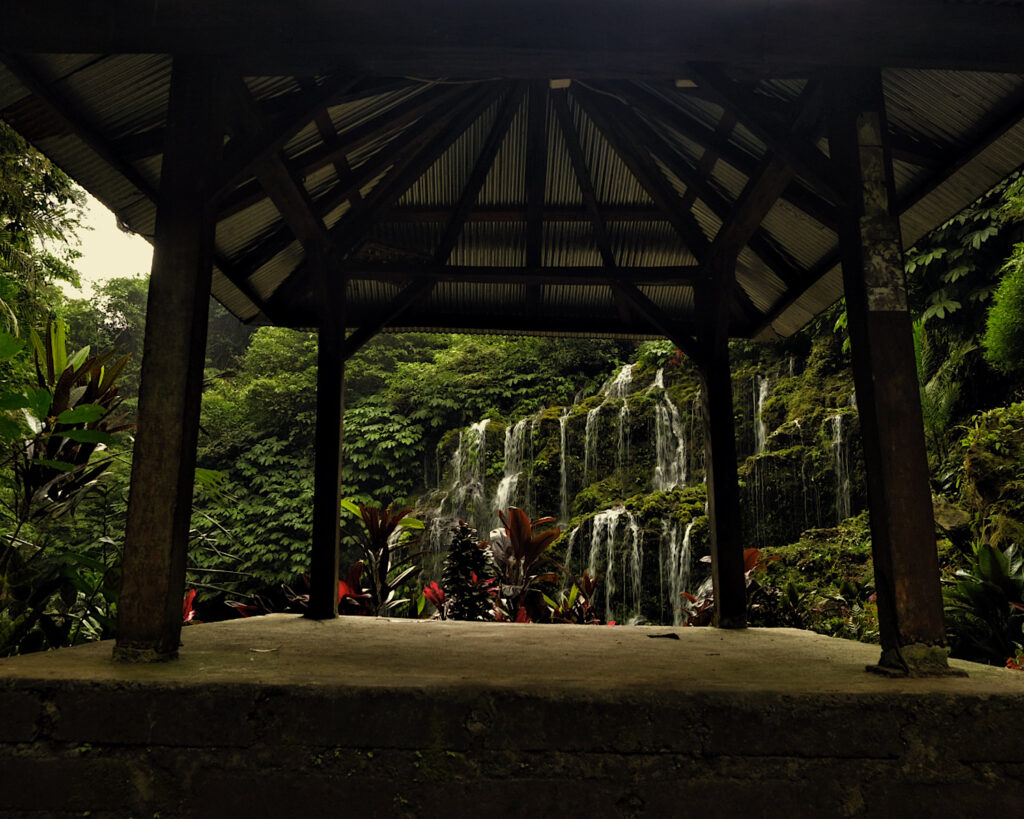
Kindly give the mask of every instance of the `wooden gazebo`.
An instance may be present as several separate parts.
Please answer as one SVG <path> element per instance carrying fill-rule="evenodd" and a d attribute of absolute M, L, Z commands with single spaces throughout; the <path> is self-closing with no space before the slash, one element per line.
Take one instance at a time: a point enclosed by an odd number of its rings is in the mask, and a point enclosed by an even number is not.
<path fill-rule="evenodd" d="M 672 339 L 703 373 L 717 625 L 742 628 L 746 613 L 727 340 L 787 336 L 846 293 L 868 479 L 884 668 L 917 672 L 945 667 L 943 622 L 930 494 L 901 251 L 1024 163 L 1024 3 L 909 1 L 632 0 L 484 2 L 189 0 L 11 0 L 0 29 L 0 115 L 155 245 L 116 651 L 122 659 L 165 659 L 177 654 L 206 331 L 206 302 L 212 294 L 242 320 L 320 329 L 311 616 L 336 616 L 343 362 L 378 331 L 410 328 Z"/>

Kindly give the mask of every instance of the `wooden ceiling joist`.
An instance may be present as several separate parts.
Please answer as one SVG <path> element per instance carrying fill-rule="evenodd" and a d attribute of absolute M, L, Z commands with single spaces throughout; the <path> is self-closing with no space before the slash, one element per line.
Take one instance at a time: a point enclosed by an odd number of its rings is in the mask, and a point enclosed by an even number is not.
<path fill-rule="evenodd" d="M 517 83 L 507 94 L 495 121 L 487 137 L 455 207 L 451 213 L 444 232 L 434 255 L 435 261 L 441 265 L 447 263 L 462 231 L 471 210 L 479 195 L 507 133 L 526 93 L 525 83 Z"/>
<path fill-rule="evenodd" d="M 351 280 L 386 281 L 405 282 L 424 278 L 447 282 L 488 284 L 497 282 L 530 285 L 577 285 L 592 282 L 606 284 L 614 278 L 638 285 L 687 285 L 701 280 L 704 274 L 699 266 L 628 267 L 558 266 L 518 267 L 385 263 L 368 263 L 353 261 L 343 268 L 346 277 Z"/>
<path fill-rule="evenodd" d="M 628 135 L 620 131 L 612 115 L 605 112 L 600 101 L 589 91 L 575 88 L 573 94 L 591 120 L 598 128 L 609 144 L 654 202 L 662 210 L 667 220 L 680 236 L 684 245 L 693 257 L 699 261 L 703 256 L 709 242 L 691 212 L 683 209 L 681 199 L 657 167 L 651 157 L 632 143 Z"/>
<path fill-rule="evenodd" d="M 0 60 L 27 90 L 35 97 L 94 153 L 139 191 L 141 195 L 153 203 L 157 201 L 157 189 L 133 165 L 121 158 L 98 129 L 90 123 L 87 116 L 57 88 L 41 80 L 27 60 L 17 55 L 0 53 Z M 265 310 L 267 305 L 245 276 L 240 274 L 236 266 L 215 251 L 214 264 L 259 310 Z"/>
<path fill-rule="evenodd" d="M 691 141 L 714 153 L 721 159 L 744 175 L 749 177 L 756 166 L 758 158 L 748 153 L 689 116 L 665 98 L 639 83 L 619 83 L 615 86 L 625 100 L 652 121 L 662 121 L 672 129 Z M 797 179 L 785 191 L 784 197 L 789 203 L 826 227 L 834 229 L 837 222 L 835 206 L 806 187 Z M 730 111 L 723 112 L 735 117 Z"/>

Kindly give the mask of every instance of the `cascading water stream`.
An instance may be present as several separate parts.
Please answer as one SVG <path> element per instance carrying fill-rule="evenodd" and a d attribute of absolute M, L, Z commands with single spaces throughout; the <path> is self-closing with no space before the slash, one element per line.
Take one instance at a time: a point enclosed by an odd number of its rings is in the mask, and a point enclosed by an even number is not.
<path fill-rule="evenodd" d="M 663 370 L 659 370 L 650 389 L 659 388 L 663 390 L 661 398 L 655 408 L 655 466 L 652 482 L 653 489 L 664 491 L 686 485 L 687 467 L 686 433 L 680 412 L 672 400 L 664 390 L 664 377 Z"/>
<path fill-rule="evenodd" d="M 560 446 L 560 522 L 564 524 L 568 522 L 568 479 L 567 456 L 567 428 L 570 410 L 568 406 L 559 418 Z"/>
<path fill-rule="evenodd" d="M 662 541 L 668 540 L 667 563 L 666 569 L 669 579 L 669 598 L 671 602 L 673 625 L 678 626 L 682 624 L 682 603 L 680 599 L 682 592 L 686 591 L 690 573 L 691 551 L 691 532 L 694 524 L 692 520 L 686 525 L 681 544 L 679 538 L 678 526 L 670 525 L 668 521 L 662 521 Z"/>
<path fill-rule="evenodd" d="M 849 445 L 844 435 L 844 417 L 843 413 L 837 413 L 828 419 L 832 429 L 832 447 L 836 485 L 836 523 L 851 517 L 851 486 L 849 470 Z"/>
<path fill-rule="evenodd" d="M 504 449 L 504 474 L 497 487 L 492 505 L 493 525 L 498 525 L 497 510 L 506 510 L 512 505 L 518 505 L 526 501 L 520 488 L 523 481 L 527 439 L 527 429 L 531 422 L 531 418 L 524 418 L 511 427 L 506 427 Z"/>
<path fill-rule="evenodd" d="M 770 382 L 769 377 L 757 375 L 754 379 L 753 405 L 755 441 L 755 454 L 761 454 L 764 450 L 767 438 L 767 428 L 762 416 L 763 407 L 768 397 Z"/>

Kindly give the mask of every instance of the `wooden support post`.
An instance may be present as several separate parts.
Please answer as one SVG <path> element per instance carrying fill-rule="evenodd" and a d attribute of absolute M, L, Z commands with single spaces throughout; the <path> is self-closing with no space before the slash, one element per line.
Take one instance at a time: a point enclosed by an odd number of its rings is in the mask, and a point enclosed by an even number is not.
<path fill-rule="evenodd" d="M 715 601 L 715 626 L 722 628 L 742 628 L 746 626 L 746 592 L 744 572 L 743 545 L 741 537 L 738 481 L 731 376 L 728 345 L 728 321 L 735 270 L 735 258 L 714 254 L 708 261 L 713 283 L 698 288 L 698 310 L 702 321 L 699 340 L 703 353 L 700 365 L 706 453 L 705 463 L 711 543 L 712 572 Z"/>
<path fill-rule="evenodd" d="M 214 174 L 223 138 L 221 88 L 214 63 L 206 59 L 175 57 L 168 110 L 167 143 L 163 160 L 157 215 L 155 251 L 149 290 L 139 404 L 124 552 L 122 590 L 118 608 L 116 659 L 135 661 L 166 660 L 176 658 L 182 624 L 182 610 L 212 270 L 213 218 L 206 189 Z"/>
<path fill-rule="evenodd" d="M 847 206 L 841 209 L 839 237 L 857 400 L 863 436 L 882 653 L 879 669 L 912 674 L 946 672 L 945 636 L 933 513 L 910 318 L 907 306 L 899 222 L 894 214 L 894 192 L 891 159 L 887 148 L 885 110 L 879 70 L 836 71 L 831 92 L 841 107 L 834 119 L 830 137 L 830 153 L 848 187 Z"/>
<path fill-rule="evenodd" d="M 339 567 L 340 501 L 342 475 L 344 392 L 345 291 L 346 280 L 342 275 L 329 279 L 325 265 L 325 254 L 322 250 L 308 254 L 319 292 L 321 312 L 318 342 L 317 401 L 312 542 L 310 572 L 310 600 L 306 616 L 312 619 L 330 619 L 337 615 Z"/>

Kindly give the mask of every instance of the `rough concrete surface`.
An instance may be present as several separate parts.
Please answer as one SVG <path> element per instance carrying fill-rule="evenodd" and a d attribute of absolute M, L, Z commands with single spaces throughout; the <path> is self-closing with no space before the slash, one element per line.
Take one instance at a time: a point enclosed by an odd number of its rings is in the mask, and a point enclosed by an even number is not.
<path fill-rule="evenodd" d="M 790 629 L 732 630 L 479 624 L 342 618 L 324 623 L 279 615 L 185 628 L 180 661 L 152 666 L 113 663 L 109 642 L 0 661 L 0 816 L 287 816 L 348 809 L 370 817 L 488 816 L 680 816 L 700 811 L 712 816 L 964 816 L 995 809 L 1015 815 L 1024 795 L 1024 755 L 1015 729 L 1024 705 L 1024 674 L 954 661 L 971 676 L 896 680 L 864 672 L 879 656 L 879 648 Z"/>

